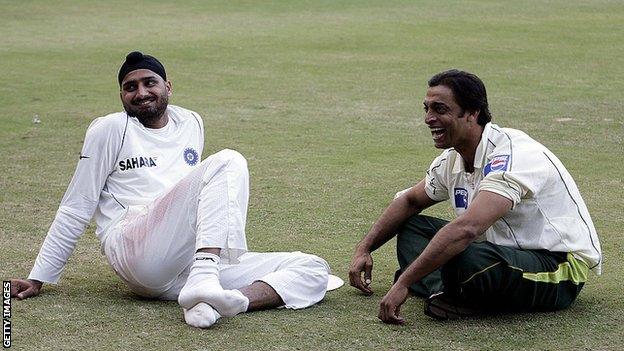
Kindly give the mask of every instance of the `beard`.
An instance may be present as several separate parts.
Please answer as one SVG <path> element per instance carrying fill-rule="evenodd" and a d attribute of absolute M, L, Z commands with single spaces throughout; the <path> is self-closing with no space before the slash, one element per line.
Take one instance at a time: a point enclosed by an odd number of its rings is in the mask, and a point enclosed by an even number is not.
<path fill-rule="evenodd" d="M 143 123 L 158 120 L 165 112 L 168 105 L 168 97 L 166 92 L 156 97 L 150 97 L 141 100 L 137 99 L 133 100 L 130 104 L 122 103 L 125 110 L 130 117 L 135 117 Z M 155 103 L 147 108 L 142 108 L 139 106 L 140 102 L 147 99 L 155 99 Z"/>

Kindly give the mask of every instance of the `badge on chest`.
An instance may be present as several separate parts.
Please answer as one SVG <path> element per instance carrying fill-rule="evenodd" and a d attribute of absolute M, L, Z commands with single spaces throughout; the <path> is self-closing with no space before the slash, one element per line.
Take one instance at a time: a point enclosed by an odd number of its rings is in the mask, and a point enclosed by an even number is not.
<path fill-rule="evenodd" d="M 466 189 L 457 187 L 459 188 L 454 188 L 454 196 L 455 208 L 460 208 L 467 209 L 468 205 L 468 192 Z"/>
<path fill-rule="evenodd" d="M 196 150 L 190 147 L 188 147 L 184 149 L 183 156 L 184 160 L 187 164 L 191 166 L 195 166 L 198 162 L 199 160 L 199 156 Z"/>

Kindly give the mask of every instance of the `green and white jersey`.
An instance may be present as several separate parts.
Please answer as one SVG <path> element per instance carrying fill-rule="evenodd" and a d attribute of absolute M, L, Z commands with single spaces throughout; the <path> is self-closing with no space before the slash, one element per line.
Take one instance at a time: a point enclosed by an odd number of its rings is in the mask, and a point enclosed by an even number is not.
<path fill-rule="evenodd" d="M 203 121 L 197 113 L 170 104 L 167 108 L 168 122 L 162 129 L 148 129 L 134 117 L 130 117 L 124 112 L 116 113 L 95 119 L 88 128 L 78 163 L 73 177 L 64 196 L 34 265 L 29 278 L 47 282 L 56 283 L 79 238 L 93 217 L 97 226 L 96 234 L 102 242 L 107 230 L 125 214 L 129 207 L 148 204 L 175 184 L 186 175 L 200 162 L 204 143 Z"/>
<path fill-rule="evenodd" d="M 513 203 L 512 209 L 485 232 L 482 238 L 494 244 L 522 249 L 544 249 L 555 252 L 569 252 L 584 262 L 598 274 L 600 274 L 602 257 L 599 239 L 586 206 L 572 177 L 557 157 L 544 146 L 521 131 L 502 127 L 489 123 L 485 127 L 475 155 L 473 174 L 466 172 L 461 155 L 453 149 L 447 149 L 433 161 L 427 173 L 425 191 L 432 200 L 439 201 L 450 199 L 457 216 L 463 214 L 479 191 L 490 191 L 510 199 Z"/>

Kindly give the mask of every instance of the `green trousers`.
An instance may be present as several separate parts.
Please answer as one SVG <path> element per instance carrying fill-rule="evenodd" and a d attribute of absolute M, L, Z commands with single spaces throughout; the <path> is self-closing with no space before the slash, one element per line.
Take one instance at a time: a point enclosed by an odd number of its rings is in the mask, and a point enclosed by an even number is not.
<path fill-rule="evenodd" d="M 497 245 L 485 241 L 471 243 L 466 249 L 441 267 L 410 287 L 411 292 L 422 297 L 427 297 L 436 292 L 444 291 L 446 295 L 461 304 L 494 311 L 550 311 L 566 308 L 574 301 L 586 281 L 589 269 L 585 263 L 564 252 L 552 252 L 545 250 L 524 250 Z M 433 217 L 417 215 L 407 220 L 397 234 L 397 253 L 400 269 L 396 272 L 395 280 L 424 249 L 439 229 L 449 222 Z"/>

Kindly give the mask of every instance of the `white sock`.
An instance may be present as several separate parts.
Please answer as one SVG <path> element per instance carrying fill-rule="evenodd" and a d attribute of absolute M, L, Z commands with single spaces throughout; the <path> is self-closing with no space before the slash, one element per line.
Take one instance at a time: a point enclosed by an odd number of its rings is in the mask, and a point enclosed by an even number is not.
<path fill-rule="evenodd" d="M 216 255 L 208 253 L 199 252 L 194 255 L 194 261 L 191 267 L 190 273 L 186 283 L 182 289 L 178 298 L 179 304 L 185 309 L 190 310 L 197 304 L 202 302 L 208 304 L 213 308 L 222 316 L 230 317 L 246 311 L 250 302 L 239 290 L 224 290 L 219 281 L 219 266 L 220 258 Z"/>
<path fill-rule="evenodd" d="M 211 326 L 221 317 L 219 313 L 213 309 L 210 305 L 200 302 L 190 309 L 183 309 L 184 313 L 184 317 L 187 324 L 194 327 L 201 328 L 207 328 Z"/>

